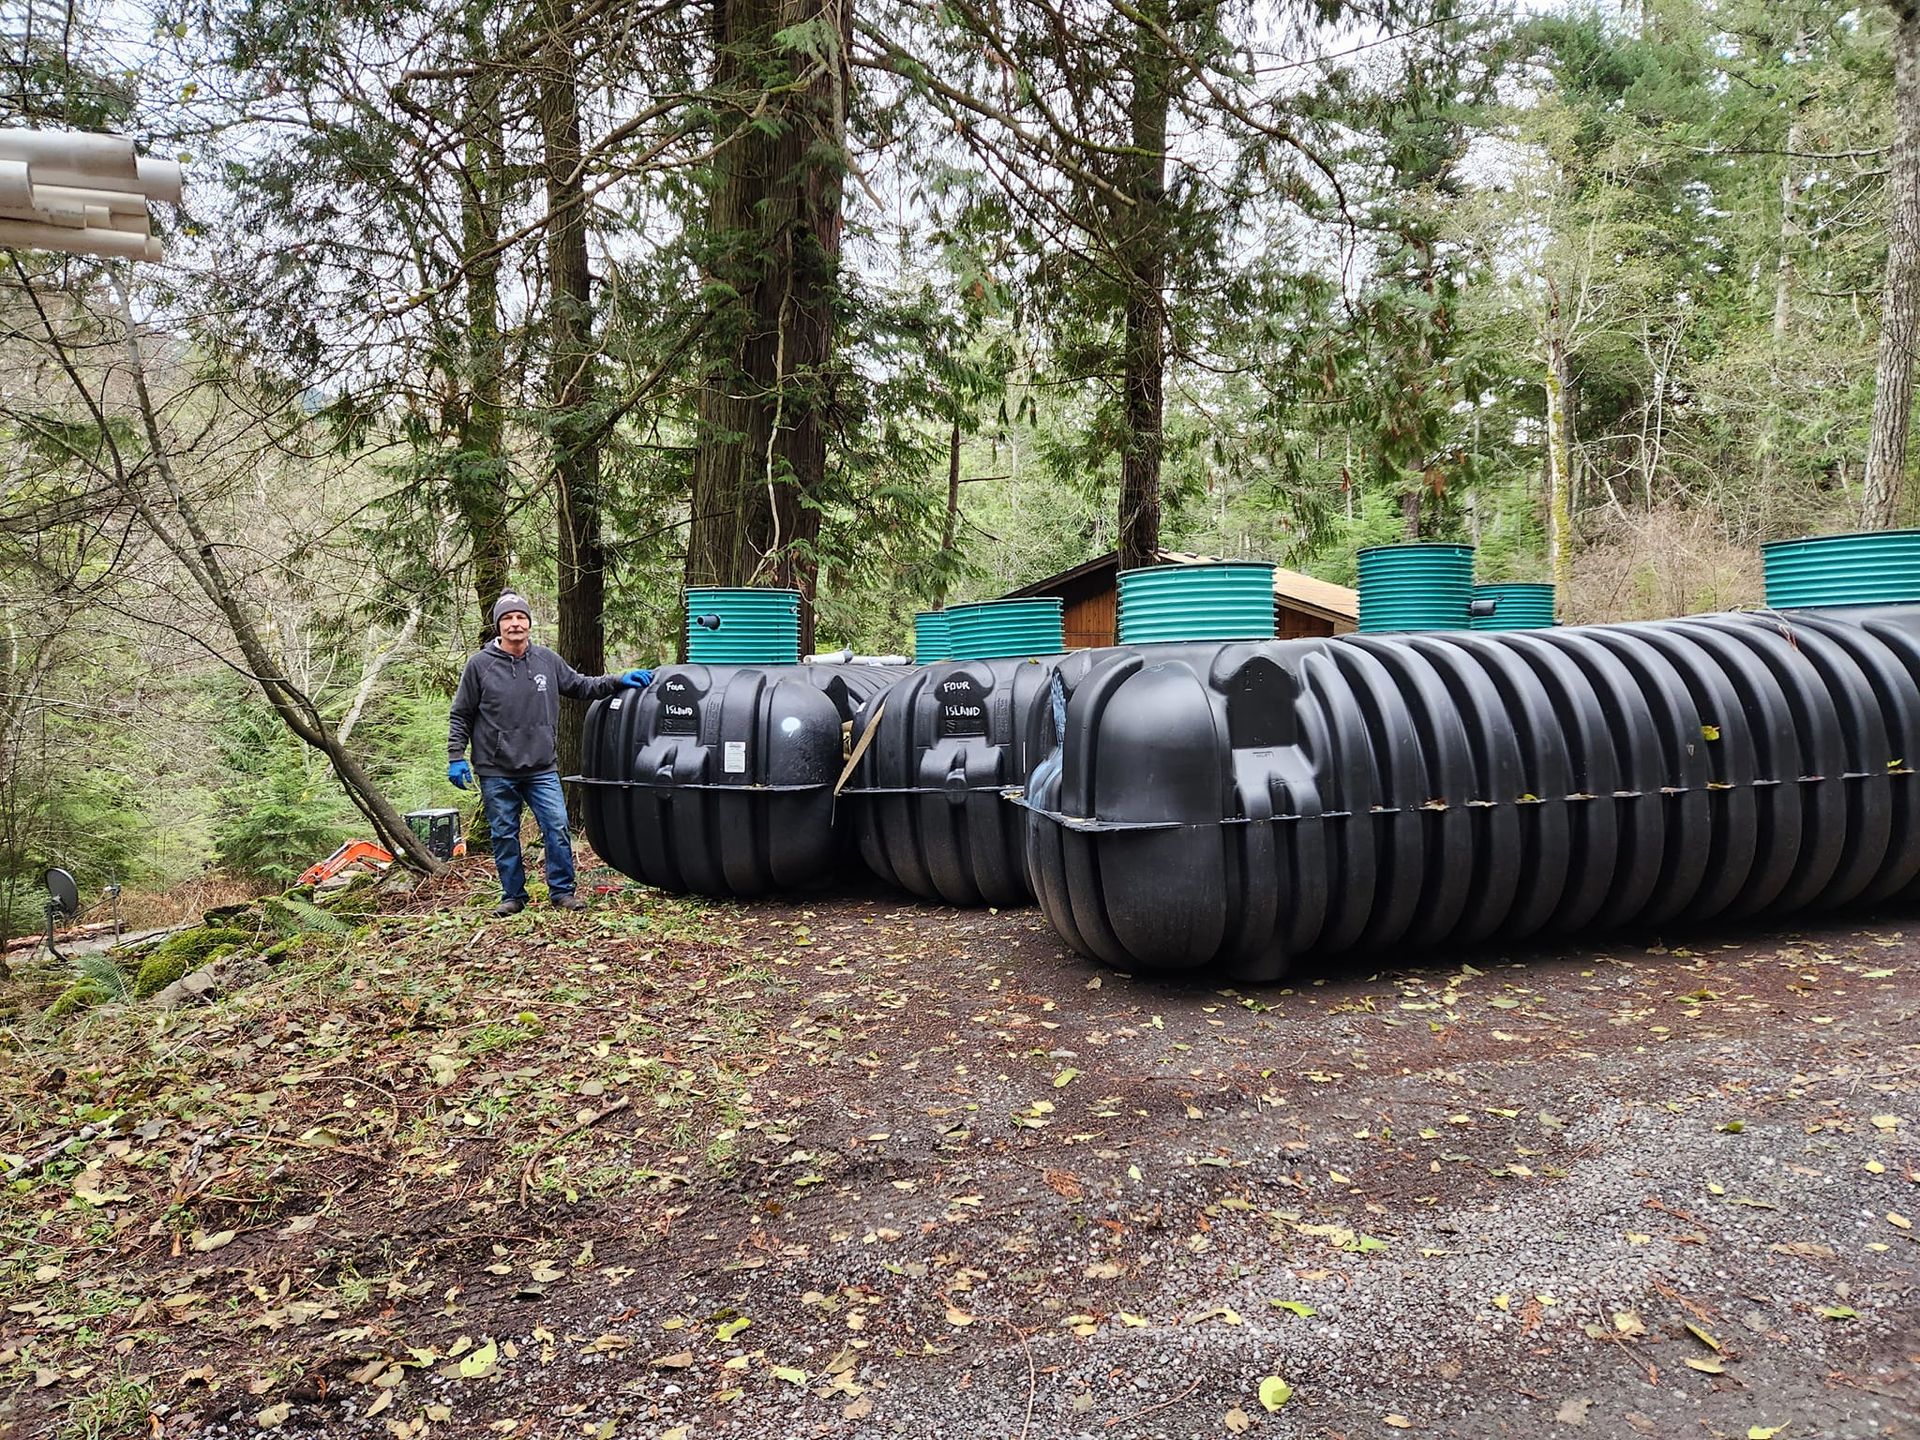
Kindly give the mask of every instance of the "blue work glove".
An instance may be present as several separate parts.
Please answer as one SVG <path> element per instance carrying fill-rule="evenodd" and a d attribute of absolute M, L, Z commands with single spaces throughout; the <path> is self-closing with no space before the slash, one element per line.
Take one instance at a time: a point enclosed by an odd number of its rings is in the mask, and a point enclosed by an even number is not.
<path fill-rule="evenodd" d="M 450 761 L 447 771 L 447 777 L 450 783 L 463 790 L 472 789 L 474 778 L 472 768 L 465 758 Z"/>
<path fill-rule="evenodd" d="M 643 668 L 635 668 L 623 673 L 619 678 L 623 685 L 630 688 L 643 689 L 650 685 L 654 677 L 654 671 Z"/>

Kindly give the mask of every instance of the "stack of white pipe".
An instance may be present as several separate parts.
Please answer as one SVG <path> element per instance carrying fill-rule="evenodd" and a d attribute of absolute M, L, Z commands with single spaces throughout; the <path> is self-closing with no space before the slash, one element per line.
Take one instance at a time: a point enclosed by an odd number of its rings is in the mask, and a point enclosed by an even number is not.
<path fill-rule="evenodd" d="M 177 163 L 138 156 L 132 139 L 101 134 L 51 131 L 0 130 L 0 246 L 117 258 L 162 260 L 162 245 L 151 233 L 148 205 L 153 202 L 179 203 L 182 192 L 182 170 Z"/>
<path fill-rule="evenodd" d="M 913 662 L 906 655 L 886 655 L 868 656 L 855 654 L 850 646 L 837 651 L 810 654 L 803 657 L 802 664 L 846 664 L 870 666 L 909 666 Z"/>

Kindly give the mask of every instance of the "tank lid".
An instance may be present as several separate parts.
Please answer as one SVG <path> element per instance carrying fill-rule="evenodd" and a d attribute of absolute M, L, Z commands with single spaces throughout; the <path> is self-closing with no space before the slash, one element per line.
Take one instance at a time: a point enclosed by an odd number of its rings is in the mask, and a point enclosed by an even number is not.
<path fill-rule="evenodd" d="M 1063 601 L 1058 597 L 1028 597 L 981 602 L 949 607 L 949 658 L 959 660 L 1006 658 L 1059 653 L 1063 648 Z"/>
<path fill-rule="evenodd" d="M 1470 620 L 1469 602 L 1472 589 L 1473 547 L 1454 543 L 1419 543 L 1368 547 L 1358 551 L 1359 630 L 1363 632 L 1449 631 L 1469 629 Z"/>
<path fill-rule="evenodd" d="M 1121 645 L 1271 639 L 1275 634 L 1273 565 L 1265 562 L 1222 561 L 1145 567 L 1119 572 L 1118 638 Z"/>
<path fill-rule="evenodd" d="M 1552 584 L 1535 582 L 1497 582 L 1473 586 L 1471 593 L 1471 629 L 1491 631 L 1555 628 L 1555 590 Z"/>
<path fill-rule="evenodd" d="M 1920 529 L 1837 533 L 1777 541 L 1762 545 L 1767 605 L 1780 609 L 1920 602 Z"/>
<path fill-rule="evenodd" d="M 690 587 L 686 592 L 687 659 L 694 664 L 798 664 L 800 593 L 792 589 L 728 587 Z"/>
<path fill-rule="evenodd" d="M 944 610 L 918 612 L 914 618 L 914 659 L 916 664 L 926 664 L 948 659 L 951 647 L 951 626 L 948 612 Z"/>

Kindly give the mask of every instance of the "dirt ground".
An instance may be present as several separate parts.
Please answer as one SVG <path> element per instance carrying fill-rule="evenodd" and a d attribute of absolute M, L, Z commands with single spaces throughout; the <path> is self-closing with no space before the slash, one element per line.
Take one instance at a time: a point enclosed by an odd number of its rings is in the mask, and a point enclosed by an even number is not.
<path fill-rule="evenodd" d="M 1035 912 L 954 912 L 879 893 L 736 906 L 668 899 L 611 877 L 595 911 L 490 921 L 477 864 L 344 944 L 313 946 L 255 988 L 203 1010 L 102 1010 L 63 1030 L 17 1020 L 0 1082 L 6 1158 L 36 1165 L 4 1194 L 8 1310 L 0 1337 L 0 1429 L 23 1435 L 379 1435 L 1025 1437 L 1512 1435 L 1827 1437 L 1920 1435 L 1920 915 L 1554 952 L 1458 952 L 1308 968 L 1282 988 L 1137 983 L 1067 953 Z"/>

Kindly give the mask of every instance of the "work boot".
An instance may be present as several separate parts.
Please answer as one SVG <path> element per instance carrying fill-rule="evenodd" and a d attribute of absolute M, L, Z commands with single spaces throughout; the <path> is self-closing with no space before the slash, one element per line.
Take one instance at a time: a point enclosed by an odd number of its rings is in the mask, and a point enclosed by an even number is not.
<path fill-rule="evenodd" d="M 518 914 L 525 908 L 526 902 L 521 899 L 504 898 L 490 913 L 492 918 L 505 918 Z"/>
<path fill-rule="evenodd" d="M 551 902 L 554 908 L 569 911 L 583 911 L 589 909 L 589 903 L 575 892 L 566 892 L 561 894 L 554 895 Z"/>

